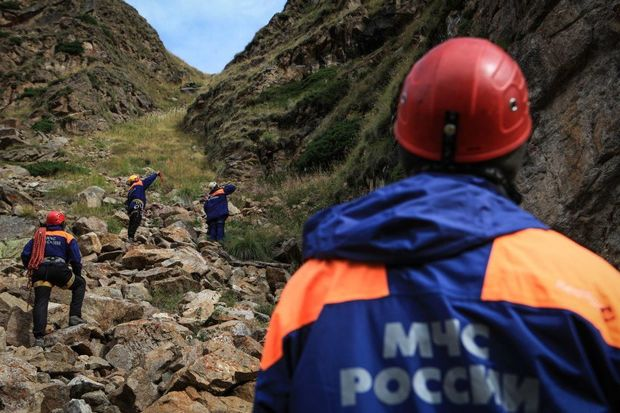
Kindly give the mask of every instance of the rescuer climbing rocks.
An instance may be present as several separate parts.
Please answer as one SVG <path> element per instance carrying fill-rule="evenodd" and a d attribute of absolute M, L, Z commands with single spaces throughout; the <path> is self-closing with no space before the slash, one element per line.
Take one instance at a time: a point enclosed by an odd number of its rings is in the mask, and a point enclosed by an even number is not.
<path fill-rule="evenodd" d="M 505 51 L 485 39 L 455 38 L 432 49 L 415 64 L 405 80 L 399 99 L 394 131 L 408 177 L 355 200 L 320 211 L 307 221 L 304 228 L 304 265 L 289 279 L 270 321 L 256 387 L 254 412 L 471 412 L 565 412 L 617 411 L 620 401 L 620 274 L 602 258 L 553 230 L 518 206 L 521 197 L 513 183 L 533 128 L 526 81 L 517 63 Z"/>
<path fill-rule="evenodd" d="M 45 225 L 38 229 L 33 238 L 25 246 L 21 255 L 23 265 L 27 268 L 34 293 L 33 318 L 33 333 L 35 340 L 34 345 L 43 347 L 48 313 L 48 307 L 51 291 L 53 286 L 70 289 L 72 293 L 69 315 L 69 326 L 85 323 L 82 317 L 81 311 L 85 293 L 86 282 L 81 275 L 82 268 L 80 251 L 76 239 L 70 234 L 65 231 L 65 215 L 59 211 L 51 211 L 47 216 Z"/>
<path fill-rule="evenodd" d="M 224 239 L 225 233 L 225 222 L 229 215 L 228 202 L 228 195 L 232 194 L 236 189 L 235 185 L 229 184 L 219 185 L 215 182 L 210 182 L 208 186 L 209 191 L 204 202 L 204 210 L 208 227 L 208 233 L 209 239 L 216 241 L 220 241 Z"/>
<path fill-rule="evenodd" d="M 127 195 L 127 199 L 125 203 L 129 217 L 128 230 L 128 241 L 133 243 L 135 234 L 142 220 L 142 215 L 147 202 L 146 195 L 146 191 L 155 181 L 159 177 L 161 177 L 161 172 L 158 171 L 142 179 L 137 175 L 132 175 L 127 179 L 126 184 L 130 187 Z"/>

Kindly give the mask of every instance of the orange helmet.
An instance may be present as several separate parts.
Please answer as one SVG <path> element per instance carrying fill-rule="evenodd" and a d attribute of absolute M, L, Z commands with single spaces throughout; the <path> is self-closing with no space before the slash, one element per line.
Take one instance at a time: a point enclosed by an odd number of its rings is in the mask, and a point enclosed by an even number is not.
<path fill-rule="evenodd" d="M 476 38 L 456 38 L 447 41 L 432 49 L 415 64 L 406 78 L 401 94 L 395 125 L 395 136 L 400 145 L 409 152 L 422 158 L 437 161 L 464 163 L 481 162 L 506 155 L 526 142 L 531 134 L 532 126 L 526 81 L 518 65 L 504 50 L 487 40 Z"/>
<path fill-rule="evenodd" d="M 59 211 L 50 211 L 47 216 L 46 220 L 46 224 L 47 226 L 51 226 L 62 225 L 65 221 L 65 214 Z"/>

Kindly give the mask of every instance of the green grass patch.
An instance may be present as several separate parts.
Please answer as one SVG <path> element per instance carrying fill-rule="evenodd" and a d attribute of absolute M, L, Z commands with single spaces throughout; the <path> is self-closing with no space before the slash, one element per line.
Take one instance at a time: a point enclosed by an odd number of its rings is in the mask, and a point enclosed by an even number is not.
<path fill-rule="evenodd" d="M 34 176 L 53 176 L 61 173 L 82 174 L 87 174 L 90 170 L 81 166 L 62 161 L 42 161 L 23 166 Z"/>
<path fill-rule="evenodd" d="M 243 260 L 260 260 L 267 261 L 272 259 L 273 250 L 277 243 L 282 240 L 282 236 L 272 229 L 266 227 L 254 225 L 248 222 L 240 221 L 233 221 L 226 224 L 226 236 L 223 243 L 224 248 L 232 255 L 238 259 Z"/>
<path fill-rule="evenodd" d="M 116 125 L 109 131 L 99 133 L 94 140 L 110 148 L 112 156 L 97 163 L 97 169 L 105 170 L 113 175 L 126 177 L 132 174 L 144 174 L 151 170 L 162 171 L 163 180 L 158 179 L 152 188 L 156 188 L 164 194 L 174 191 L 180 197 L 192 201 L 199 198 L 203 193 L 203 186 L 216 178 L 211 164 L 207 163 L 206 158 L 197 139 L 193 136 L 183 132 L 179 126 L 185 112 L 181 109 L 175 109 L 167 112 L 150 114 L 132 121 Z"/>
<path fill-rule="evenodd" d="M 43 117 L 43 118 L 33 124 L 31 128 L 36 131 L 44 133 L 52 133 L 55 128 L 55 123 L 51 118 L 47 117 Z"/>
<path fill-rule="evenodd" d="M 272 313 L 275 307 L 273 304 L 266 303 L 262 303 L 264 304 L 259 305 L 256 309 L 257 312 L 270 316 L 271 316 Z"/>
<path fill-rule="evenodd" d="M 180 304 L 185 294 L 181 292 L 177 293 L 168 293 L 161 290 L 157 290 L 152 293 L 152 297 L 151 304 L 156 307 L 168 313 L 178 313 Z"/>
<path fill-rule="evenodd" d="M 226 289 L 221 295 L 220 300 L 219 298 L 219 303 L 222 303 L 231 308 L 235 306 L 239 299 L 236 292 L 235 291 L 231 289 Z"/>
<path fill-rule="evenodd" d="M 44 94 L 47 90 L 47 88 L 46 87 L 42 87 L 40 88 L 25 88 L 24 92 L 20 95 L 20 98 L 35 98 L 39 97 Z"/>
<path fill-rule="evenodd" d="M 71 55 L 81 55 L 85 52 L 81 41 L 73 41 L 71 42 L 62 42 L 58 43 L 55 47 L 55 53 L 65 53 Z"/>
<path fill-rule="evenodd" d="M 125 225 L 117 218 L 112 215 L 107 215 L 104 219 L 108 227 L 108 232 L 115 234 L 119 234 L 121 230 L 125 228 Z"/>
<path fill-rule="evenodd" d="M 346 120 L 337 122 L 330 128 L 321 135 L 312 140 L 305 149 L 296 163 L 296 169 L 301 172 L 304 171 L 314 171 L 330 167 L 333 163 L 344 159 L 348 152 L 355 143 L 360 129 L 360 125 L 359 120 Z"/>

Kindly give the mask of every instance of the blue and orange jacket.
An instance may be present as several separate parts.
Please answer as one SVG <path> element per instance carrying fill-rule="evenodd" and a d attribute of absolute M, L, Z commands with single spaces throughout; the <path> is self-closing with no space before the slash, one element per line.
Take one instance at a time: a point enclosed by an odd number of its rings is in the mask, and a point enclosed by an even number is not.
<path fill-rule="evenodd" d="M 254 412 L 620 412 L 620 274 L 606 261 L 546 226 L 501 195 L 486 180 L 472 176 L 423 173 L 378 190 L 365 197 L 319 212 L 306 223 L 304 234 L 306 262 L 289 281 L 274 312 L 268 331 L 256 391 Z"/>
<path fill-rule="evenodd" d="M 233 184 L 228 184 L 221 188 L 215 188 L 208 194 L 205 202 L 204 203 L 204 211 L 208 221 L 225 218 L 229 215 L 228 202 L 227 196 L 231 194 L 237 189 Z"/>
<path fill-rule="evenodd" d="M 81 260 L 81 256 L 78 244 L 75 238 L 64 230 L 62 226 L 47 226 L 46 231 L 46 241 L 44 257 L 58 257 L 63 259 L 66 263 L 71 265 L 73 272 L 76 276 L 80 276 L 82 267 Z M 25 246 L 22 252 L 21 257 L 23 265 L 27 268 L 33 251 L 33 242 L 32 238 Z"/>
<path fill-rule="evenodd" d="M 136 182 L 131 186 L 128 192 L 127 196 L 126 205 L 129 211 L 131 210 L 136 200 L 138 200 L 142 202 L 143 207 L 146 207 L 146 191 L 157 178 L 159 174 L 153 173 L 147 177 Z"/>

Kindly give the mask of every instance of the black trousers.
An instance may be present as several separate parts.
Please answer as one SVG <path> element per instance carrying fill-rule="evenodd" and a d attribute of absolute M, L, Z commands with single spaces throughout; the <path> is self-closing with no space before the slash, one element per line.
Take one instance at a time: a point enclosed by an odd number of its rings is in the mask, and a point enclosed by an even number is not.
<path fill-rule="evenodd" d="M 142 218 L 142 208 L 136 208 L 131 210 L 129 216 L 128 235 L 128 239 L 132 240 L 134 237 L 137 230 L 140 225 Z"/>
<path fill-rule="evenodd" d="M 47 323 L 48 313 L 48 306 L 51 293 L 51 287 L 47 286 L 39 286 L 34 288 L 35 294 L 33 309 L 33 334 L 35 338 L 40 338 L 44 336 Z M 66 265 L 62 264 L 47 265 L 43 264 L 33 274 L 33 283 L 39 281 L 47 281 L 55 286 L 62 287 L 66 286 L 71 278 L 71 271 Z M 80 275 L 76 275 L 73 283 L 70 288 L 72 292 L 72 296 L 69 315 L 81 317 L 81 311 L 85 293 L 86 282 Z"/>

